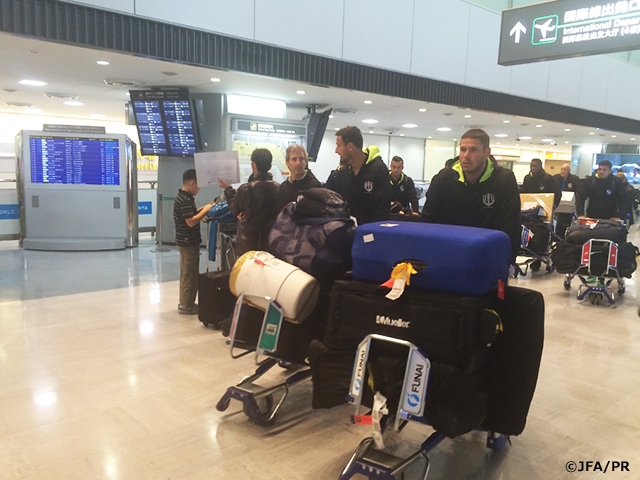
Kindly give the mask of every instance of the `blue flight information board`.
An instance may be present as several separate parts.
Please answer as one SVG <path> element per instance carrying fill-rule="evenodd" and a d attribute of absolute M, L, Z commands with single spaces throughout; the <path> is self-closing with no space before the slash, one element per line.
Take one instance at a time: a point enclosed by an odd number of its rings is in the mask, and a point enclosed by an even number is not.
<path fill-rule="evenodd" d="M 196 151 L 196 141 L 193 118 L 187 89 L 178 87 L 161 87 L 156 89 L 136 91 L 130 91 L 130 95 L 136 120 L 140 140 L 141 154 L 146 155 L 161 155 L 182 156 L 193 155 Z"/>
<path fill-rule="evenodd" d="M 31 178 L 31 184 L 103 185 L 114 186 L 120 186 L 120 155 L 118 139 L 41 136 L 31 136 L 29 141 Z"/>

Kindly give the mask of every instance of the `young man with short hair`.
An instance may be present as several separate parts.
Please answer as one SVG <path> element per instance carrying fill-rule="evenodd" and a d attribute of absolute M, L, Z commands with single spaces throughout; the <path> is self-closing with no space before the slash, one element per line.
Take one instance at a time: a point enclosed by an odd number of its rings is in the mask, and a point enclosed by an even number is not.
<path fill-rule="evenodd" d="M 418 199 L 413 179 L 403 173 L 404 163 L 403 159 L 398 156 L 394 156 L 391 161 L 390 168 L 391 202 L 398 202 L 405 213 L 411 212 L 417 215 L 419 211 Z"/>
<path fill-rule="evenodd" d="M 183 173 L 183 184 L 175 199 L 173 212 L 176 234 L 176 245 L 180 253 L 180 290 L 178 310 L 179 314 L 198 314 L 198 308 L 195 302 L 199 270 L 199 249 L 202 241 L 200 231 L 200 222 L 207 214 L 214 203 L 207 204 L 199 209 L 195 205 L 195 197 L 199 191 L 195 169 L 189 169 Z"/>

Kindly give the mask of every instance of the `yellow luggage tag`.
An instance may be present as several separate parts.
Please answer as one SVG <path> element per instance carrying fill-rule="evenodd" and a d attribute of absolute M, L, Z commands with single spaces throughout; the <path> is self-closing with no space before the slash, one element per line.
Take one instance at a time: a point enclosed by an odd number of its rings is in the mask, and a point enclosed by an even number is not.
<path fill-rule="evenodd" d="M 403 262 L 395 266 L 391 274 L 391 278 L 386 282 L 381 285 L 392 289 L 385 297 L 394 300 L 395 300 L 403 294 L 406 285 L 410 285 L 410 275 L 418 273 L 410 262 Z"/>

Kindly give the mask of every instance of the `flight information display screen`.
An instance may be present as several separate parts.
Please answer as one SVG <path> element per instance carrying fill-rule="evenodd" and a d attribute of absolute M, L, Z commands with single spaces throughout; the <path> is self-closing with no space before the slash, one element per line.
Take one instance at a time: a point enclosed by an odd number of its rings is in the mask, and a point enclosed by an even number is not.
<path fill-rule="evenodd" d="M 141 151 L 143 155 L 159 155 L 182 156 L 193 155 L 196 151 L 196 140 L 194 126 L 194 122 L 187 89 L 171 87 L 130 92 L 140 140 Z"/>
<path fill-rule="evenodd" d="M 118 139 L 41 136 L 31 136 L 29 140 L 31 178 L 31 184 L 101 185 L 120 186 L 120 152 Z"/>

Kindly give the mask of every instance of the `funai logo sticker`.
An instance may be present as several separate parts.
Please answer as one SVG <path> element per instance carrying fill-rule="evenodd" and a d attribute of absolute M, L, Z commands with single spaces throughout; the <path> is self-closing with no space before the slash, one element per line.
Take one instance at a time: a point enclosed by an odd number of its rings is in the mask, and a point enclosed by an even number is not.
<path fill-rule="evenodd" d="M 420 396 L 416 394 L 410 394 L 407 398 L 407 403 L 412 407 L 416 407 L 419 405 L 420 401 Z"/>
<path fill-rule="evenodd" d="M 356 378 L 354 385 L 355 390 L 358 391 L 360 390 L 361 386 L 361 382 L 360 378 Z"/>
<path fill-rule="evenodd" d="M 352 380 L 351 391 L 351 396 L 356 396 L 360 395 L 365 370 L 367 355 L 367 344 L 365 341 L 359 348 L 356 360 L 354 371 L 354 375 Z"/>
<path fill-rule="evenodd" d="M 411 350 L 410 367 L 404 382 L 404 398 L 402 407 L 405 412 L 418 416 L 422 416 L 424 412 L 424 404 L 426 397 L 430 366 L 429 360 L 425 357 L 416 349 Z"/>

